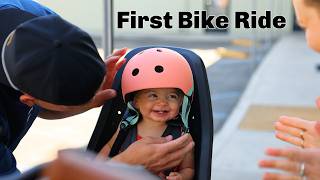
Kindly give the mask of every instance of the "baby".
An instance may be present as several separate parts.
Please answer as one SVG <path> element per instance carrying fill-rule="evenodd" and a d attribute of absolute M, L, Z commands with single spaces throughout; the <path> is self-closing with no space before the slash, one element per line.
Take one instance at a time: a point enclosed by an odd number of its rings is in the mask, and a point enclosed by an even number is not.
<path fill-rule="evenodd" d="M 175 138 L 179 137 L 183 134 L 189 132 L 188 119 L 193 91 L 193 78 L 191 69 L 188 63 L 183 56 L 176 52 L 166 48 L 151 48 L 141 52 L 132 57 L 125 67 L 122 77 L 122 91 L 123 97 L 127 105 L 127 110 L 123 118 L 117 131 L 106 145 L 101 149 L 100 155 L 107 156 L 113 156 L 124 150 L 132 143 L 144 137 L 158 137 L 171 135 Z M 187 155 L 179 166 L 173 169 L 168 170 L 159 174 L 160 177 L 166 179 L 192 179 L 194 174 L 194 156 L 192 152 Z"/>

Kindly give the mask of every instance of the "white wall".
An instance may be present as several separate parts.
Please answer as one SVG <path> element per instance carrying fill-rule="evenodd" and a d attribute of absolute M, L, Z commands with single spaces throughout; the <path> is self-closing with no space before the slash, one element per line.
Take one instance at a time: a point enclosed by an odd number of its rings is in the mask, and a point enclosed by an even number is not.
<path fill-rule="evenodd" d="M 74 24 L 80 27 L 85 30 L 89 33 L 93 35 L 101 35 L 103 31 L 103 0 L 37 0 L 39 3 L 44 5 L 48 7 L 56 12 L 64 18 Z"/>
<path fill-rule="evenodd" d="M 250 35 L 254 33 L 262 36 L 267 34 L 280 35 L 291 31 L 293 24 L 293 12 L 291 4 L 291 0 L 231 0 L 230 14 L 229 17 L 231 22 L 229 26 L 231 35 L 239 36 L 246 35 Z M 172 23 L 174 29 L 167 29 L 163 28 L 159 29 L 151 29 L 148 24 L 145 24 L 145 28 L 141 29 L 132 29 L 126 24 L 125 28 L 119 29 L 116 27 L 117 23 L 117 11 L 129 11 L 133 10 L 137 11 L 137 15 L 146 15 L 150 16 L 155 15 L 163 16 L 168 10 L 173 17 L 180 11 L 185 11 L 204 10 L 204 0 L 164 0 L 160 1 L 148 0 L 113 0 L 114 4 L 114 29 L 115 35 L 120 35 L 124 34 L 127 36 L 137 34 L 198 34 L 205 33 L 203 29 L 177 29 L 177 18 L 173 18 Z M 101 35 L 103 31 L 103 19 L 104 15 L 103 8 L 103 0 L 42 0 L 36 0 L 39 2 L 47 6 L 55 11 L 63 17 L 73 23 L 79 26 L 93 35 Z M 257 10 L 258 14 L 263 14 L 267 10 L 271 10 L 273 15 L 281 15 L 285 17 L 287 21 L 286 28 L 281 30 L 274 29 L 270 30 L 255 29 L 234 29 L 234 13 L 237 11 L 245 11 L 249 12 L 253 10 Z"/>
<path fill-rule="evenodd" d="M 129 34 L 127 33 L 133 34 L 138 33 L 145 34 L 154 33 L 158 34 L 177 33 L 185 32 L 188 33 L 200 33 L 204 30 L 200 29 L 177 29 L 177 21 L 173 21 L 178 19 L 173 17 L 172 24 L 174 29 L 167 29 L 163 28 L 159 29 L 153 29 L 147 26 L 143 29 L 133 29 L 126 26 L 122 29 L 116 29 L 117 19 L 117 11 L 127 11 L 136 10 L 138 15 L 149 15 L 147 16 L 157 15 L 161 16 L 165 15 L 165 12 L 169 11 L 172 16 L 176 15 L 178 11 L 184 11 L 203 10 L 203 5 L 202 0 L 164 0 L 160 1 L 144 0 L 114 0 L 114 26 L 115 34 L 118 35 L 122 33 Z M 103 31 L 103 18 L 104 16 L 103 11 L 104 9 L 103 0 L 49 0 L 36 0 L 41 4 L 45 5 L 53 10 L 69 21 L 79 26 L 85 30 L 92 34 L 101 34 Z"/>
<path fill-rule="evenodd" d="M 186 11 L 203 10 L 203 4 L 202 0 L 163 0 L 159 1 L 149 0 L 134 0 L 136 1 L 128 0 L 115 0 L 114 3 L 115 14 L 114 16 L 115 30 L 116 34 L 125 33 L 144 33 L 150 34 L 150 33 L 154 34 L 189 33 L 201 33 L 204 31 L 201 29 L 178 29 L 178 12 L 182 11 Z M 173 17 L 171 21 L 172 29 L 161 28 L 159 29 L 153 29 L 149 27 L 149 24 L 145 23 L 145 28 L 141 29 L 136 29 L 130 28 L 129 23 L 124 27 L 126 28 L 118 29 L 116 28 L 117 18 L 117 12 L 122 11 L 131 11 L 133 10 L 137 11 L 137 15 L 155 16 L 153 15 L 163 16 L 166 12 L 170 12 Z"/>
<path fill-rule="evenodd" d="M 291 31 L 293 26 L 293 11 L 291 3 L 291 0 L 232 0 L 231 3 L 231 20 L 232 24 L 230 26 L 230 32 L 235 35 L 243 35 L 253 33 L 257 33 L 258 35 L 262 35 L 266 33 L 270 33 L 270 32 L 274 35 L 280 35 Z M 257 12 L 257 16 L 265 14 L 265 10 L 270 10 L 272 12 L 272 16 L 284 16 L 286 19 L 286 27 L 283 29 L 275 29 L 277 28 L 269 29 L 235 29 L 234 22 L 235 21 L 234 16 L 235 12 L 240 11 L 251 12 L 252 10 L 256 10 Z"/>

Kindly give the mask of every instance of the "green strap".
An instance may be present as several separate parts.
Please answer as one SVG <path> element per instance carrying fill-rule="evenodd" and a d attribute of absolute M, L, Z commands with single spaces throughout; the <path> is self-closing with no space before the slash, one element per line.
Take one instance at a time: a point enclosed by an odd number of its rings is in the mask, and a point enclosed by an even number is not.
<path fill-rule="evenodd" d="M 183 100 L 181 113 L 180 113 L 182 121 L 184 125 L 186 132 L 187 134 L 189 131 L 188 119 L 191 107 L 191 103 L 189 99 L 189 96 L 190 98 L 193 92 L 194 88 L 192 85 L 192 87 L 187 94 L 188 95 L 184 95 Z"/>
<path fill-rule="evenodd" d="M 132 105 L 132 101 L 131 101 L 127 103 L 127 106 L 128 110 L 126 111 L 130 111 L 131 110 L 135 112 L 134 114 L 130 115 L 121 121 L 121 125 L 120 126 L 121 128 L 125 128 L 129 126 L 130 124 L 130 126 L 134 125 L 138 122 L 139 118 L 139 113 Z"/>

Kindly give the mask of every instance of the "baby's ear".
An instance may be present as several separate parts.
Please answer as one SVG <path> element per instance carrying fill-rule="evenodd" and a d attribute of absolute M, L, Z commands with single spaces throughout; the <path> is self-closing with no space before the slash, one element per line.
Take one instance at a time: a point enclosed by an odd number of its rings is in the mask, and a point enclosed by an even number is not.
<path fill-rule="evenodd" d="M 134 97 L 132 103 L 133 107 L 137 109 L 138 111 L 139 109 L 139 105 L 137 99 L 136 101 L 136 97 Z"/>
<path fill-rule="evenodd" d="M 184 95 L 181 95 L 180 98 L 180 105 L 181 107 L 183 102 L 184 96 Z"/>
<path fill-rule="evenodd" d="M 32 107 L 35 103 L 35 98 L 27 94 L 22 94 L 24 95 L 21 95 L 19 99 L 20 99 L 21 102 L 29 106 L 30 107 Z"/>

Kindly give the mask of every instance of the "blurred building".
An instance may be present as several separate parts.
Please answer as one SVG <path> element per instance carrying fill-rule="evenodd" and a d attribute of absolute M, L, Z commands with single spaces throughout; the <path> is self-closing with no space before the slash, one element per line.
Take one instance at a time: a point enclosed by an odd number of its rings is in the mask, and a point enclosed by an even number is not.
<path fill-rule="evenodd" d="M 178 12 L 185 11 L 192 12 L 196 10 L 206 10 L 209 15 L 218 15 L 220 14 L 229 16 L 229 28 L 223 32 L 233 35 L 249 36 L 254 33 L 259 36 L 260 35 L 270 34 L 276 36 L 293 31 L 294 25 L 294 15 L 291 0 L 206 0 L 164 0 L 160 1 L 144 0 L 137 0 L 133 1 L 127 0 L 113 0 L 114 13 L 113 11 L 114 32 L 115 36 L 143 34 L 148 35 L 148 34 L 193 35 L 200 35 L 218 31 L 214 29 L 199 29 L 193 28 L 183 29 L 179 29 L 177 19 Z M 46 5 L 68 20 L 84 29 L 94 36 L 99 36 L 103 33 L 104 2 L 103 0 L 70 0 L 66 1 L 62 0 L 37 0 L 42 4 Z M 279 30 L 274 28 L 272 29 L 246 29 L 242 28 L 238 29 L 234 29 L 234 13 L 240 11 L 250 12 L 254 10 L 257 11 L 257 16 L 265 14 L 265 11 L 269 10 L 272 12 L 272 16 L 284 16 L 286 19 L 286 28 Z M 127 22 L 123 29 L 116 28 L 117 20 L 117 13 L 120 11 L 132 11 L 136 11 L 136 15 L 155 16 L 153 15 L 163 16 L 168 11 L 173 17 L 172 21 L 173 29 L 160 28 L 158 29 L 152 29 L 146 22 L 144 28 L 140 29 L 136 28 L 136 29 L 131 28 Z"/>

